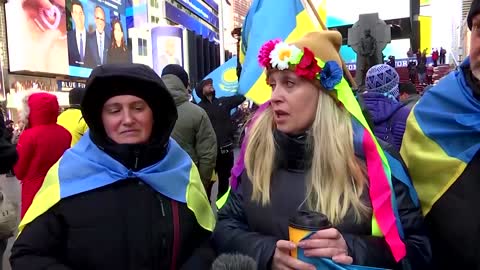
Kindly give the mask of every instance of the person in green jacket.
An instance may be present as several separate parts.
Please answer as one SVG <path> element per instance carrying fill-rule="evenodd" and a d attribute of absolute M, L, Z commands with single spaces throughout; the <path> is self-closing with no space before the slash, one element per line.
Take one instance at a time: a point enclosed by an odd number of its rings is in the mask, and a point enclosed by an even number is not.
<path fill-rule="evenodd" d="M 195 104 L 189 102 L 189 93 L 188 95 L 189 80 L 187 72 L 179 65 L 175 64 L 170 64 L 165 67 L 162 72 L 162 79 L 173 97 L 177 107 L 178 114 L 178 118 L 171 136 L 189 155 L 197 166 L 204 186 L 208 194 L 210 189 L 210 183 L 213 171 L 216 163 L 217 147 L 216 135 L 207 114 L 202 108 Z"/>

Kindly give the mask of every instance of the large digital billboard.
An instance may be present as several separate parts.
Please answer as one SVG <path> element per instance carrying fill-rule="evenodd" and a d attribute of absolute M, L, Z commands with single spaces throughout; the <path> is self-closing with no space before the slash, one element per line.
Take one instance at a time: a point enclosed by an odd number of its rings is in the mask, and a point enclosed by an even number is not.
<path fill-rule="evenodd" d="M 131 54 L 128 44 L 125 10 L 125 0 L 54 0 L 50 1 L 40 0 L 11 0 L 6 5 L 7 32 L 8 42 L 10 71 L 30 71 L 84 77 L 88 77 L 91 71 L 95 66 L 107 63 L 131 62 Z"/>
<path fill-rule="evenodd" d="M 327 26 L 330 27 L 353 24 L 358 21 L 360 14 L 378 13 L 381 20 L 386 20 L 410 17 L 410 0 L 332 0 L 328 0 L 326 4 L 327 6 Z"/>

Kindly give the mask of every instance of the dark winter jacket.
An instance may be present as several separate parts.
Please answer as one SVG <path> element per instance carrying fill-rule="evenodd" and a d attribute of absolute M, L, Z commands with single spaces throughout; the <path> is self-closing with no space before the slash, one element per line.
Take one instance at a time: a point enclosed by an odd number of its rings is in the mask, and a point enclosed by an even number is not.
<path fill-rule="evenodd" d="M 380 93 L 368 92 L 363 95 L 363 101 L 370 114 L 374 126 L 373 131 L 375 136 L 387 142 L 395 147 L 398 152 L 401 146 L 403 135 L 405 131 L 406 123 L 410 111 L 404 104 L 386 97 Z"/>
<path fill-rule="evenodd" d="M 256 259 L 260 269 L 270 269 L 277 240 L 288 240 L 288 220 L 295 215 L 298 209 L 303 207 L 305 195 L 305 170 L 310 167 L 306 152 L 305 139 L 299 138 L 292 138 L 277 132 L 276 139 L 278 146 L 276 169 L 272 175 L 270 204 L 266 207 L 252 201 L 252 184 L 245 172 L 242 174 L 238 191 L 231 193 L 226 204 L 218 213 L 218 222 L 213 237 L 214 244 L 219 253 L 229 253 L 236 252 L 248 255 Z M 384 238 L 371 236 L 371 216 L 359 223 L 355 222 L 351 211 L 349 211 L 343 222 L 336 227 L 342 234 L 348 246 L 348 254 L 353 257 L 353 264 L 393 269 L 403 269 L 395 261 Z M 420 208 L 414 205 L 407 187 L 396 178 L 392 177 L 400 218 L 405 234 L 405 240 L 407 251 L 407 258 L 402 262 L 410 265 L 413 270 L 422 270 L 427 269 L 431 259 L 431 253 L 428 239 L 425 234 L 423 220 Z M 366 205 L 371 205 L 368 190 L 367 188 L 361 197 Z M 399 158 L 398 154 L 392 154 L 395 158 Z"/>
<path fill-rule="evenodd" d="M 137 177 L 131 177 L 62 199 L 43 214 L 24 227 L 13 247 L 10 260 L 13 270 L 42 269 L 58 270 L 79 269 L 151 270 L 166 269 L 209 269 L 211 261 L 206 261 L 210 253 L 198 248 L 209 239 L 210 231 L 200 226 L 193 212 L 186 203 L 172 199 Z M 87 90 L 82 106 L 82 112 L 90 129 L 89 137 L 84 137 L 68 154 L 81 146 L 82 142 L 90 139 L 100 149 L 125 169 L 135 172 L 154 166 L 170 154 L 169 138 L 177 117 L 176 107 L 164 84 L 151 68 L 136 64 L 105 65 L 95 68 L 87 83 Z M 100 112 L 105 101 L 114 96 L 123 94 L 135 95 L 145 100 L 153 112 L 154 124 L 149 142 L 145 144 L 117 144 L 105 135 Z M 207 208 L 202 208 L 202 215 L 213 214 L 207 200 Z M 164 183 L 175 183 L 177 179 L 172 175 L 170 180 Z M 203 193 L 206 201 L 205 191 L 201 187 L 196 193 Z M 179 188 L 184 178 L 180 181 L 175 185 Z M 59 163 L 59 172 L 63 163 Z M 111 172 L 105 169 L 105 175 Z M 173 186 L 162 186 L 166 189 Z"/>
<path fill-rule="evenodd" d="M 202 91 L 203 87 L 203 83 L 200 83 L 199 87 L 196 88 L 196 94 L 202 100 L 197 104 L 201 107 L 206 111 L 210 119 L 212 125 L 215 131 L 217 140 L 217 146 L 222 147 L 233 143 L 235 129 L 232 122 L 230 113 L 232 109 L 233 109 L 240 105 L 246 98 L 243 96 L 239 95 L 228 97 L 222 97 L 218 98 L 214 97 L 211 102 L 203 95 Z"/>
<path fill-rule="evenodd" d="M 176 75 L 169 74 L 161 77 L 173 98 L 177 107 L 178 114 L 178 118 L 172 133 L 172 137 L 190 156 L 197 166 L 204 185 L 208 186 L 216 163 L 217 149 L 216 136 L 207 114 L 202 108 L 188 101 L 188 93 L 186 88 L 180 79 Z"/>
<path fill-rule="evenodd" d="M 15 175 L 22 183 L 22 189 L 21 217 L 23 217 L 41 186 L 48 171 L 58 160 L 70 146 L 72 135 L 64 128 L 56 123 L 59 110 L 59 105 L 56 96 L 45 92 L 40 93 L 33 93 L 24 97 L 23 102 L 23 112 L 29 112 L 29 115 L 23 115 L 27 127 L 20 136 L 17 146 L 19 159 L 14 168 Z"/>
<path fill-rule="evenodd" d="M 7 133 L 2 112 L 0 111 L 0 174 L 4 174 L 11 171 L 18 158 L 16 148 L 7 138 Z"/>

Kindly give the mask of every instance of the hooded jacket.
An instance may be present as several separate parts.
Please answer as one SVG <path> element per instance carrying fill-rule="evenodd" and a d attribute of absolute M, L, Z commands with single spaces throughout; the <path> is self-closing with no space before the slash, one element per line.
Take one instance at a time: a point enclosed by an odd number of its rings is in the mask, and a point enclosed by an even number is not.
<path fill-rule="evenodd" d="M 173 98 L 177 107 L 178 114 L 178 118 L 173 129 L 172 136 L 175 140 L 190 156 L 198 168 L 201 177 L 205 187 L 209 184 L 216 163 L 217 149 L 216 136 L 207 114 L 203 109 L 193 103 L 189 102 L 187 90 L 181 80 L 175 75 L 169 74 L 161 77 Z"/>
<path fill-rule="evenodd" d="M 59 110 L 59 105 L 56 96 L 45 92 L 31 92 L 25 96 L 22 102 L 22 112 L 21 117 L 25 124 L 26 128 L 20 136 L 17 146 L 19 158 L 14 168 L 15 175 L 22 183 L 22 193 L 21 216 L 23 217 L 32 202 L 35 195 L 41 186 L 48 171 L 70 146 L 71 136 L 69 132 L 64 128 L 56 124 Z"/>
<path fill-rule="evenodd" d="M 71 181 L 82 186 L 101 182 L 103 184 L 61 199 L 24 226 L 12 250 L 11 263 L 13 269 L 21 270 L 26 269 L 114 269 L 119 270 L 156 269 L 209 269 L 208 261 L 202 264 L 209 257 L 208 249 L 196 249 L 209 239 L 210 230 L 201 226 L 191 205 L 169 197 L 168 189 L 179 189 L 185 179 L 184 175 L 174 174 L 179 167 L 192 164 L 186 153 L 177 146 L 170 144 L 170 135 L 177 118 L 176 106 L 162 81 L 151 68 L 138 64 L 101 65 L 94 69 L 87 83 L 87 89 L 82 106 L 82 112 L 90 130 L 57 164 L 57 180 L 60 184 L 73 174 L 68 171 L 75 171 L 75 164 L 88 164 L 81 169 L 83 174 L 87 171 L 91 173 Z M 134 95 L 146 101 L 153 114 L 153 126 L 150 140 L 144 144 L 118 144 L 107 136 L 103 126 L 102 115 L 103 106 L 108 99 L 120 95 Z M 203 194 L 207 206 L 200 215 L 213 215 L 202 184 L 196 185 L 187 186 L 197 194 Z M 169 158 L 173 146 L 181 155 L 189 160 L 181 160 L 181 166 L 169 167 L 179 161 Z M 154 189 L 152 182 L 164 184 Z M 208 250 L 200 256 L 192 256 L 204 250 Z M 189 200 L 198 201 L 197 197 L 189 197 L 185 195 Z M 66 156 L 72 159 L 67 168 Z M 100 160 L 97 165 L 93 160 Z"/>
<path fill-rule="evenodd" d="M 403 135 L 405 131 L 406 123 L 410 110 L 404 104 L 384 96 L 383 94 L 374 92 L 367 92 L 362 95 L 364 104 L 370 113 L 374 127 L 373 130 L 375 136 L 387 142 L 395 147 L 397 151 L 399 151 L 402 143 Z"/>
<path fill-rule="evenodd" d="M 203 87 L 207 84 L 212 82 L 208 79 L 201 82 L 195 90 L 197 95 L 201 100 L 198 105 L 206 111 L 208 115 L 214 130 L 216 134 L 217 142 L 218 147 L 222 147 L 233 143 L 234 135 L 235 130 L 230 116 L 230 111 L 240 105 L 246 99 L 244 96 L 238 95 L 229 97 L 225 97 L 215 98 L 215 92 L 211 102 L 203 95 Z"/>
<path fill-rule="evenodd" d="M 88 127 L 83 117 L 80 109 L 80 105 L 83 98 L 84 92 L 85 90 L 81 88 L 75 88 L 70 91 L 69 95 L 70 107 L 59 115 L 58 118 L 57 123 L 62 126 L 70 132 L 72 136 L 71 146 L 73 147 L 87 131 Z"/>
<path fill-rule="evenodd" d="M 12 169 L 18 158 L 15 146 L 11 144 L 10 140 L 7 139 L 7 132 L 2 112 L 0 111 L 0 174 L 8 173 Z"/>

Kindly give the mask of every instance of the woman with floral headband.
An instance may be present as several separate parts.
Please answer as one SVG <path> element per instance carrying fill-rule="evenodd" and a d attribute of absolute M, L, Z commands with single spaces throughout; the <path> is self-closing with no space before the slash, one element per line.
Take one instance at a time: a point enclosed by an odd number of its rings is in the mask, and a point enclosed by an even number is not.
<path fill-rule="evenodd" d="M 218 253 L 236 252 L 248 255 L 256 259 L 260 269 L 364 269 L 357 265 L 393 269 L 428 269 L 431 258 L 430 244 L 426 236 L 418 201 L 398 154 L 387 145 L 382 148 L 372 135 L 350 88 L 343 75 L 339 53 L 342 38 L 338 32 L 323 31 L 310 33 L 291 45 L 279 40 L 272 40 L 263 45 L 259 54 L 260 65 L 266 68 L 267 82 L 273 92 L 269 102 L 261 106 L 251 123 L 243 145 L 240 159 L 232 171 L 232 190 L 218 214 L 218 222 L 212 238 Z M 300 213 L 323 214 L 332 227 L 321 230 L 315 230 L 297 243 L 289 242 L 289 221 Z"/>

